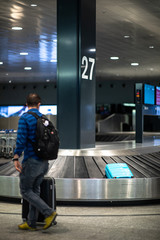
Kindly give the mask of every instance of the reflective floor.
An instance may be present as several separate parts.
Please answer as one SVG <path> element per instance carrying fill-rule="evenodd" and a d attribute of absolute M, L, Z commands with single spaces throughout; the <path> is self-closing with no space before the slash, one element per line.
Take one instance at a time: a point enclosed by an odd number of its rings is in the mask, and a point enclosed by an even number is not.
<path fill-rule="evenodd" d="M 110 142 L 96 142 L 95 148 L 84 149 L 78 150 L 71 150 L 73 149 L 67 150 L 62 149 L 58 152 L 60 156 L 107 156 L 118 155 L 116 154 L 121 155 L 125 155 L 127 150 L 127 155 L 130 154 L 128 155 L 135 153 L 146 153 L 159 151 L 160 143 L 160 133 L 150 133 L 152 134 L 147 133 L 147 136 L 144 136 L 143 143 L 138 143 L 137 144 L 135 140 L 124 141 Z"/>

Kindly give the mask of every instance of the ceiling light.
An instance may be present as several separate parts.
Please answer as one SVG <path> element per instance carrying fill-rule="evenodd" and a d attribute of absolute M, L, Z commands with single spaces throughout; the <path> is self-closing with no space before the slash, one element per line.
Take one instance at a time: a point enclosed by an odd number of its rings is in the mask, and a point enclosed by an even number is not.
<path fill-rule="evenodd" d="M 9 80 L 9 84 L 10 83 L 13 81 Z"/>
<path fill-rule="evenodd" d="M 94 47 L 93 49 L 89 49 L 90 52 L 96 52 L 96 49 Z"/>
<path fill-rule="evenodd" d="M 55 59 L 51 59 L 50 62 L 57 62 L 57 60 Z"/>
<path fill-rule="evenodd" d="M 46 82 L 50 82 L 50 79 L 47 79 Z"/>
<path fill-rule="evenodd" d="M 3 65 L 3 62 L 0 62 L 0 65 Z"/>
<path fill-rule="evenodd" d="M 124 38 L 130 38 L 130 36 L 129 35 L 125 35 Z"/>
<path fill-rule="evenodd" d="M 24 70 L 31 70 L 33 68 L 31 67 L 24 67 Z"/>
<path fill-rule="evenodd" d="M 36 4 L 31 4 L 32 7 L 36 7 L 38 5 Z"/>
<path fill-rule="evenodd" d="M 20 27 L 12 27 L 12 30 L 22 30 L 24 28 Z"/>
<path fill-rule="evenodd" d="M 150 49 L 153 49 L 155 47 L 153 46 L 149 46 Z"/>
<path fill-rule="evenodd" d="M 138 63 L 131 63 L 131 66 L 138 66 L 140 64 Z"/>
<path fill-rule="evenodd" d="M 135 104 L 133 103 L 124 103 L 123 106 L 134 107 L 135 107 Z"/>
<path fill-rule="evenodd" d="M 118 57 L 110 57 L 111 60 L 118 60 L 120 58 Z"/>
<path fill-rule="evenodd" d="M 28 53 L 26 52 L 21 52 L 20 55 L 28 55 Z"/>

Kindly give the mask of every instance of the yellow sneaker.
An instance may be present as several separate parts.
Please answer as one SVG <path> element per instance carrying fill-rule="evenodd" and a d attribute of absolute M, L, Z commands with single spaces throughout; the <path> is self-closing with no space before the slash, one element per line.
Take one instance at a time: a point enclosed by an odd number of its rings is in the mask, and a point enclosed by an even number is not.
<path fill-rule="evenodd" d="M 30 230 L 34 231 L 38 229 L 34 228 L 33 228 L 29 226 L 27 222 L 25 222 L 19 225 L 18 226 L 19 229 L 24 230 Z"/>
<path fill-rule="evenodd" d="M 44 230 L 49 228 L 50 226 L 51 228 L 52 223 L 55 221 L 57 214 L 56 212 L 53 212 L 49 217 L 45 218 L 45 223 L 46 223 L 43 228 Z"/>

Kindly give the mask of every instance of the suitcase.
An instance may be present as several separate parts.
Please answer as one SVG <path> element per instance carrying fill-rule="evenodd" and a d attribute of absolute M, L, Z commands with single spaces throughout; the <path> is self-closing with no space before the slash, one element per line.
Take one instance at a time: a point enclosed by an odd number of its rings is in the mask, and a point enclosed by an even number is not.
<path fill-rule="evenodd" d="M 115 178 L 132 178 L 134 177 L 131 171 L 126 163 L 113 163 L 111 164 L 107 164 L 105 168 L 105 171 L 106 177 L 110 179 Z"/>
<path fill-rule="evenodd" d="M 56 192 L 55 179 L 50 177 L 45 177 L 43 180 L 43 181 L 40 186 L 40 196 L 55 212 L 56 210 Z M 29 204 L 27 200 L 23 199 L 22 204 L 22 217 L 23 221 L 26 221 L 27 219 L 28 214 L 29 210 Z M 40 223 L 44 221 L 44 217 L 39 211 L 38 215 L 37 222 L 41 222 Z"/>

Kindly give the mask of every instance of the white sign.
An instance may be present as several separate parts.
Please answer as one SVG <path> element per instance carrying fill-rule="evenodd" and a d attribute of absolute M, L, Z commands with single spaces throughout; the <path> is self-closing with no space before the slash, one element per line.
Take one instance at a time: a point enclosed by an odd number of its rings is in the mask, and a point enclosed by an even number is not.
<path fill-rule="evenodd" d="M 87 58 L 86 56 L 83 56 L 82 59 L 82 67 L 84 67 L 84 69 L 82 73 L 82 79 L 87 79 L 92 80 L 93 78 L 93 72 L 95 63 L 95 59 L 93 58 L 89 58 L 91 57 Z M 87 73 L 88 67 L 90 71 L 89 70 L 89 74 L 87 74 Z"/>

